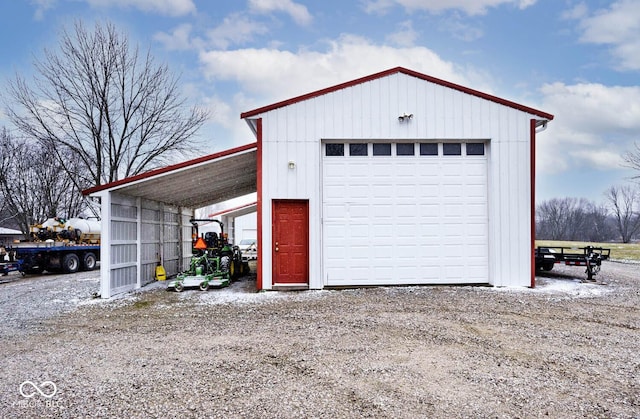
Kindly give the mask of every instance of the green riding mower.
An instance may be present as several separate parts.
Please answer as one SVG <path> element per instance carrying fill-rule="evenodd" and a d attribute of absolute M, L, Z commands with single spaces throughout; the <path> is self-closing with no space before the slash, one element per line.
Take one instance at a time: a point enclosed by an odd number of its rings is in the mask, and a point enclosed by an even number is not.
<path fill-rule="evenodd" d="M 204 219 L 192 219 L 193 236 L 193 254 L 188 270 L 177 275 L 176 279 L 168 284 L 167 289 L 173 289 L 178 292 L 188 287 L 197 287 L 201 290 L 206 290 L 210 287 L 227 287 L 232 280 L 250 272 L 248 262 L 242 262 L 242 255 L 238 246 L 229 245 L 228 236 L 224 232 L 224 224 L 218 220 Z M 198 226 L 200 222 L 215 222 L 219 224 L 221 233 L 209 232 L 199 235 Z"/>

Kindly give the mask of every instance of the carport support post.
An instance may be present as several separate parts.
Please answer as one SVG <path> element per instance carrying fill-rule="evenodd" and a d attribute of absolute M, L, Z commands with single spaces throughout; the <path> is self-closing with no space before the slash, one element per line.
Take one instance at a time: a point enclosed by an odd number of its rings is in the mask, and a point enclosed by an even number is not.
<path fill-rule="evenodd" d="M 142 223 L 141 198 L 137 196 L 136 201 L 136 274 L 137 278 L 136 285 L 136 289 L 140 289 L 142 286 L 142 282 L 141 278 L 142 274 L 142 251 L 141 253 L 142 245 Z"/>
<path fill-rule="evenodd" d="M 109 250 L 111 246 L 111 233 L 110 229 L 111 211 L 111 192 L 107 191 L 101 194 L 100 193 L 101 211 L 101 229 L 100 252 L 100 294 L 102 298 L 107 299 L 111 297 L 110 283 L 111 271 L 111 262 Z"/>

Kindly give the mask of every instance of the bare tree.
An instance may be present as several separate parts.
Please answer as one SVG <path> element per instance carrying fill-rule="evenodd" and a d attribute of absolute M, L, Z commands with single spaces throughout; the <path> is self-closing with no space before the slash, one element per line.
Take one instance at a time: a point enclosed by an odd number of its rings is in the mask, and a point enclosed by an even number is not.
<path fill-rule="evenodd" d="M 541 239 L 558 240 L 580 240 L 584 238 L 587 227 L 589 209 L 593 204 L 582 198 L 556 198 L 542 202 L 537 208 L 536 236 Z"/>
<path fill-rule="evenodd" d="M 636 142 L 634 145 L 634 149 L 626 152 L 623 156 L 623 159 L 627 162 L 627 166 L 640 172 L 640 145 Z M 637 175 L 633 178 L 640 178 L 640 173 Z"/>
<path fill-rule="evenodd" d="M 88 31 L 81 22 L 77 22 L 72 33 L 63 30 L 58 51 L 45 50 L 43 59 L 35 61 L 36 75 L 31 83 L 18 75 L 10 84 L 9 95 L 16 106 L 8 106 L 8 114 L 11 120 L 27 138 L 32 138 L 53 153 L 78 188 L 99 185 L 137 174 L 166 163 L 178 153 L 189 152 L 194 145 L 193 136 L 206 120 L 208 113 L 197 108 L 187 109 L 184 99 L 180 97 L 176 78 L 171 75 L 166 65 L 156 65 L 150 53 L 141 54 L 138 48 L 130 46 L 127 36 L 118 32 L 112 24 L 96 24 L 93 32 Z M 79 157 L 69 160 L 69 152 Z"/>
<path fill-rule="evenodd" d="M 606 205 L 602 204 L 598 205 L 590 203 L 587 208 L 587 217 L 585 224 L 585 231 L 584 240 L 592 242 L 602 242 L 615 239 L 616 237 L 615 228 L 609 215 L 609 211 Z"/>
<path fill-rule="evenodd" d="M 640 232 L 640 192 L 630 184 L 623 186 L 614 186 L 608 189 L 606 193 L 607 200 L 611 206 L 616 223 L 617 232 L 619 233 L 623 243 L 629 243 L 636 233 Z"/>
<path fill-rule="evenodd" d="M 30 224 L 39 223 L 50 217 L 57 216 L 66 218 L 79 215 L 86 207 L 86 202 L 83 198 L 81 192 L 67 175 L 57 161 L 54 151 L 25 140 L 13 138 L 4 128 L 0 133 L 0 193 L 5 206 L 4 219 L 12 220 L 24 234 L 28 233 Z M 68 152 L 59 152 L 71 164 L 75 163 L 76 156 Z"/>

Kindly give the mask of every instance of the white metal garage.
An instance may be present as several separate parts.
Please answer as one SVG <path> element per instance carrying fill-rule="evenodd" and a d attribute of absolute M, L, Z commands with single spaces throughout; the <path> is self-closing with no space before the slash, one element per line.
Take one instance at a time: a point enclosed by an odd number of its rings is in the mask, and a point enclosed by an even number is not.
<path fill-rule="evenodd" d="M 103 199 L 102 297 L 144 285 L 157 261 L 170 262 L 173 274 L 188 261 L 190 245 L 186 223 L 194 208 L 257 191 L 257 234 L 258 246 L 257 289 L 320 289 L 324 287 L 413 284 L 467 284 L 484 283 L 499 286 L 534 286 L 536 277 L 533 263 L 536 135 L 554 118 L 551 114 L 414 71 L 398 67 L 243 113 L 241 117 L 249 124 L 257 142 L 85 191 Z"/>
<path fill-rule="evenodd" d="M 377 142 L 370 143 L 343 143 L 325 142 L 323 157 L 323 232 L 325 277 L 329 286 L 351 285 L 437 283 L 489 283 L 488 263 L 487 158 L 484 143 L 438 142 Z"/>
<path fill-rule="evenodd" d="M 344 286 L 416 284 L 461 284 L 484 283 L 499 286 L 533 286 L 536 278 L 533 263 L 535 180 L 535 135 L 545 128 L 554 115 L 401 67 L 398 67 L 242 113 L 257 138 L 258 275 L 258 289 L 312 288 Z"/>

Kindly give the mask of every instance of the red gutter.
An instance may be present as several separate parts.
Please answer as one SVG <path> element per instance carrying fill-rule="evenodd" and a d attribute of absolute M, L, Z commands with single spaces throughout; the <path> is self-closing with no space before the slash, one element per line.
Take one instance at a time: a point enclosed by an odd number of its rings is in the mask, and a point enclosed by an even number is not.
<path fill-rule="evenodd" d="M 105 184 L 89 188 L 82 191 L 82 195 L 86 195 L 137 181 L 149 178 L 191 166 L 225 157 L 238 153 L 257 148 L 257 144 L 254 143 L 249 144 L 233 148 L 176 164 L 156 169 Z"/>
<path fill-rule="evenodd" d="M 257 120 L 257 134 L 256 132 L 257 142 L 256 144 L 257 150 L 256 160 L 257 164 L 257 183 L 256 187 L 257 191 L 257 247 L 258 245 L 257 254 L 257 274 L 256 285 L 257 291 L 261 291 L 263 288 L 263 284 L 262 280 L 263 276 L 263 261 L 262 252 L 263 248 L 262 231 L 263 231 L 262 224 L 263 221 L 262 200 L 262 137 L 263 133 L 262 128 L 262 117 Z"/>
<path fill-rule="evenodd" d="M 542 119 L 553 120 L 553 115 L 504 99 L 437 78 L 401 67 L 396 67 L 391 69 L 360 78 L 289 99 L 249 111 L 240 114 L 242 119 L 256 116 L 269 111 L 336 91 L 384 77 L 397 73 L 402 73 L 449 88 L 454 89 L 475 96 L 531 114 L 536 115 Z"/>
<path fill-rule="evenodd" d="M 534 289 L 536 284 L 535 273 L 536 273 L 535 266 L 535 192 L 536 158 L 535 154 L 536 150 L 536 129 L 537 119 L 530 119 L 530 172 L 531 194 L 530 198 L 531 212 L 531 221 L 530 219 L 531 227 L 531 280 L 530 287 Z"/>

